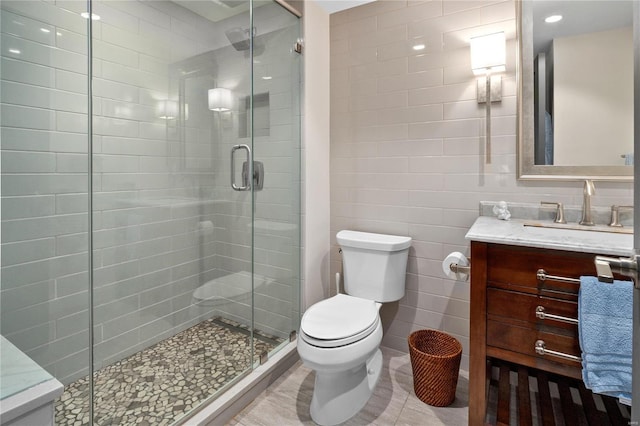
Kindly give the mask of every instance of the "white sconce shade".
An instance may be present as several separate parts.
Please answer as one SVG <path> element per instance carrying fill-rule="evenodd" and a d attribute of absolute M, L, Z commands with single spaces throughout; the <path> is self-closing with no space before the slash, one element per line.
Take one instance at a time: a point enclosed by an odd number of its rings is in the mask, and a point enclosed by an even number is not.
<path fill-rule="evenodd" d="M 504 31 L 492 34 L 481 36 L 471 38 L 470 42 L 471 60 L 471 67 L 475 75 L 481 75 L 490 72 L 504 72 L 506 69 L 506 59 L 505 36 Z"/>
<path fill-rule="evenodd" d="M 179 113 L 178 102 L 173 100 L 160 100 L 157 105 L 157 111 L 158 117 L 162 119 L 169 120 L 176 119 Z"/>
<path fill-rule="evenodd" d="M 228 89 L 222 88 L 216 88 L 208 90 L 208 105 L 210 110 L 219 112 L 228 111 L 232 109 L 233 105 L 233 96 L 232 92 Z"/>

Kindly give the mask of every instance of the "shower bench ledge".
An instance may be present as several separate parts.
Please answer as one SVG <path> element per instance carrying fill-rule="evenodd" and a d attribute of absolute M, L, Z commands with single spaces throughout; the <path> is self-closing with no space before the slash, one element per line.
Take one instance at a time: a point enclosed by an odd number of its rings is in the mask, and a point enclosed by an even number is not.
<path fill-rule="evenodd" d="M 0 424 L 8 426 L 31 425 L 35 424 L 44 425 L 54 425 L 54 402 L 63 392 L 63 385 L 35 362 L 4 337 L 0 335 L 0 358 L 1 362 L 0 375 Z"/>

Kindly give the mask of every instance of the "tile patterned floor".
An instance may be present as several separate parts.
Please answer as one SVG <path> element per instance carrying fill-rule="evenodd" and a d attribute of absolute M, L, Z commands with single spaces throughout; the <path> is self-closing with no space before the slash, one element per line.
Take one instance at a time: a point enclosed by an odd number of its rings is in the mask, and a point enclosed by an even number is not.
<path fill-rule="evenodd" d="M 95 373 L 95 399 L 94 425 L 170 425 L 250 366 L 250 347 L 247 328 L 218 317 L 203 322 L 151 347 L 102 369 Z M 88 376 L 67 386 L 61 398 L 56 402 L 55 425 L 80 425 L 89 424 L 88 400 Z M 279 342 L 271 336 L 263 335 L 256 340 L 254 361 L 258 360 L 261 353 L 273 349 Z"/>
<path fill-rule="evenodd" d="M 417 426 L 434 425 L 461 426 L 468 424 L 468 377 L 460 375 L 454 403 L 448 407 L 432 407 L 425 404 L 415 396 L 410 362 L 408 354 L 382 347 L 383 357 L 383 373 L 373 395 L 365 407 L 355 416 L 347 421 L 345 425 L 413 425 Z M 305 366 L 299 361 L 228 424 L 232 426 L 266 426 L 315 425 L 309 415 L 309 407 L 312 395 L 314 382 L 314 372 Z"/>

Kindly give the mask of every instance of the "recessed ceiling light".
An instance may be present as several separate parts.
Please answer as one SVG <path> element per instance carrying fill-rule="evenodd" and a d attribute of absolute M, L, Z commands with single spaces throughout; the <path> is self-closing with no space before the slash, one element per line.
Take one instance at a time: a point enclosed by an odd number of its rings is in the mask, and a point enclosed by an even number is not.
<path fill-rule="evenodd" d="M 58 32 L 56 32 L 57 37 L 58 36 L 62 36 L 62 33 Z"/>
<path fill-rule="evenodd" d="M 561 15 L 551 15 L 546 18 L 545 17 L 545 22 L 548 23 L 553 23 L 558 22 L 563 19 L 563 16 Z"/>
<path fill-rule="evenodd" d="M 425 44 L 417 44 L 412 47 L 413 49 L 413 50 L 417 51 L 425 49 Z"/>
<path fill-rule="evenodd" d="M 9 52 L 15 54 L 21 54 L 21 51 L 17 49 L 13 48 L 8 49 Z"/>
<path fill-rule="evenodd" d="M 271 80 L 272 78 L 272 76 L 263 76 L 262 79 L 265 80 Z"/>
<path fill-rule="evenodd" d="M 40 28 L 40 30 L 44 33 L 50 33 L 51 31 L 49 29 L 45 28 Z"/>
<path fill-rule="evenodd" d="M 99 15 L 91 13 L 91 19 L 94 20 L 99 20 L 101 19 Z M 87 12 L 82 12 L 81 15 L 83 18 L 88 19 L 89 17 L 89 13 Z"/>

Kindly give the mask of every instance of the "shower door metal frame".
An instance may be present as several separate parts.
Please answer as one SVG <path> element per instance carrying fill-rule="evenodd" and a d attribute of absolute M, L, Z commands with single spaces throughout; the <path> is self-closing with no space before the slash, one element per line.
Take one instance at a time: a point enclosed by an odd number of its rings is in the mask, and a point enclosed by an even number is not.
<path fill-rule="evenodd" d="M 640 254 L 640 233 L 638 229 L 640 222 L 640 211 L 639 207 L 640 193 L 640 83 L 640 2 L 634 0 L 633 5 L 633 35 L 634 57 L 634 107 L 635 111 L 634 118 L 634 155 L 635 159 L 634 174 L 634 222 L 636 225 L 634 232 L 634 253 Z M 632 401 L 635 401 L 635 409 L 631 409 L 631 425 L 640 426 L 640 288 L 637 281 L 633 291 L 633 323 L 632 328 L 633 332 L 632 349 L 633 362 L 632 367 Z"/>
<path fill-rule="evenodd" d="M 87 19 L 87 121 L 88 119 L 87 136 L 88 143 L 87 150 L 87 171 L 88 225 L 88 254 L 87 258 L 88 274 L 88 316 L 89 326 L 88 330 L 89 384 L 89 414 L 90 424 L 93 425 L 94 415 L 94 350 L 95 345 L 94 326 L 94 272 L 93 253 L 94 249 L 93 234 L 94 225 L 93 220 L 93 88 L 92 82 L 93 78 L 93 19 Z M 86 0 L 88 17 L 93 18 L 93 0 Z"/>

